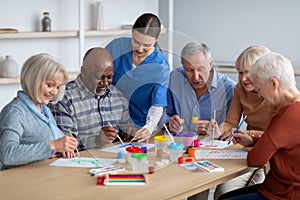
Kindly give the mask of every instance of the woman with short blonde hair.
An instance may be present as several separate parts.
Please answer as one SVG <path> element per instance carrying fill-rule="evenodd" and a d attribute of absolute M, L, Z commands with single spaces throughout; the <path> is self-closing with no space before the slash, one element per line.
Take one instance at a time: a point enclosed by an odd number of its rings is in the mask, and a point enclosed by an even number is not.
<path fill-rule="evenodd" d="M 59 92 L 52 98 L 52 102 L 55 103 L 63 97 L 64 93 L 64 86 L 68 80 L 68 76 L 66 72 L 63 67 L 57 59 L 47 54 L 44 53 L 33 56 L 26 61 L 22 70 L 20 79 L 22 88 L 25 93 L 32 99 L 39 101 L 38 95 L 40 88 L 40 84 L 43 84 L 47 80 L 51 79 L 55 80 L 62 77 L 63 85 L 59 87 Z"/>
<path fill-rule="evenodd" d="M 26 61 L 22 69 L 21 76 L 21 85 L 23 90 L 18 91 L 16 97 L 4 107 L 0 114 L 0 170 L 11 168 L 48 159 L 59 152 L 63 154 L 63 157 L 68 158 L 74 157 L 74 151 L 78 144 L 77 139 L 69 136 L 64 136 L 62 132 L 57 128 L 56 123 L 50 110 L 46 105 L 51 101 L 57 101 L 61 96 L 64 90 L 64 85 L 67 80 L 67 74 L 60 62 L 48 54 L 39 54 L 31 57 Z"/>

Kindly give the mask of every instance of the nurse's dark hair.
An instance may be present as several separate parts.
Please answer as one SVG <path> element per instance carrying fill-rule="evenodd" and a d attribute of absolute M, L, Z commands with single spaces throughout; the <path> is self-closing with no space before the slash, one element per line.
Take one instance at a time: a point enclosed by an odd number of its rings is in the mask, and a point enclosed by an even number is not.
<path fill-rule="evenodd" d="M 145 13 L 143 14 L 137 18 L 133 26 L 133 30 L 135 30 L 142 34 L 151 36 L 155 38 L 156 39 L 158 39 L 159 36 L 161 31 L 161 23 L 158 17 L 155 15 L 151 13 Z"/>

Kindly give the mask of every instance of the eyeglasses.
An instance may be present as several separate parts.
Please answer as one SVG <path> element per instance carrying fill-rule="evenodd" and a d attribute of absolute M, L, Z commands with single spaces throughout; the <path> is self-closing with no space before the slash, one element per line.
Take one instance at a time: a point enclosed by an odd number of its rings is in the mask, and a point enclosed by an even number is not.
<path fill-rule="evenodd" d="M 98 78 L 97 79 L 103 82 L 108 81 L 113 79 L 113 76 L 114 74 L 107 76 L 102 76 Z"/>

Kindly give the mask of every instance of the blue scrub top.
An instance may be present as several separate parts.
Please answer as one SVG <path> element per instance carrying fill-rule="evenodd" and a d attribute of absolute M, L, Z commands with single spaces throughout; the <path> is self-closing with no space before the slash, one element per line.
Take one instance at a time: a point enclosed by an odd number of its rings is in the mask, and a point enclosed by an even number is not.
<path fill-rule="evenodd" d="M 151 106 L 156 106 L 163 107 L 167 105 L 167 99 L 166 94 L 169 81 L 169 75 L 170 69 L 169 64 L 162 52 L 156 47 L 154 51 L 141 63 L 137 67 L 133 67 L 132 58 L 132 53 L 131 38 L 127 37 L 121 37 L 123 38 L 118 38 L 109 43 L 105 48 L 109 51 L 113 58 L 114 62 L 114 71 L 113 84 L 126 96 L 129 101 L 129 109 L 130 115 L 134 123 L 139 127 L 141 127 L 145 125 L 147 115 Z"/>

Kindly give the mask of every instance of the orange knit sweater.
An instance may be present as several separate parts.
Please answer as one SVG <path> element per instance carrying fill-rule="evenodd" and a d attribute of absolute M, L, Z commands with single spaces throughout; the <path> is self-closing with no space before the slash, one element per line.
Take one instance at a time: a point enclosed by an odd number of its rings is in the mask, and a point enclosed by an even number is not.
<path fill-rule="evenodd" d="M 223 133 L 227 131 L 232 128 L 236 128 L 238 125 L 242 115 L 244 116 L 247 115 L 245 122 L 247 123 L 247 130 L 251 130 L 251 134 L 258 135 L 262 134 L 265 129 L 266 129 L 272 118 L 276 113 L 277 109 L 273 107 L 269 106 L 263 98 L 258 97 L 258 93 L 245 91 L 241 84 L 237 83 L 231 105 L 226 117 L 223 125 L 222 132 Z"/>

